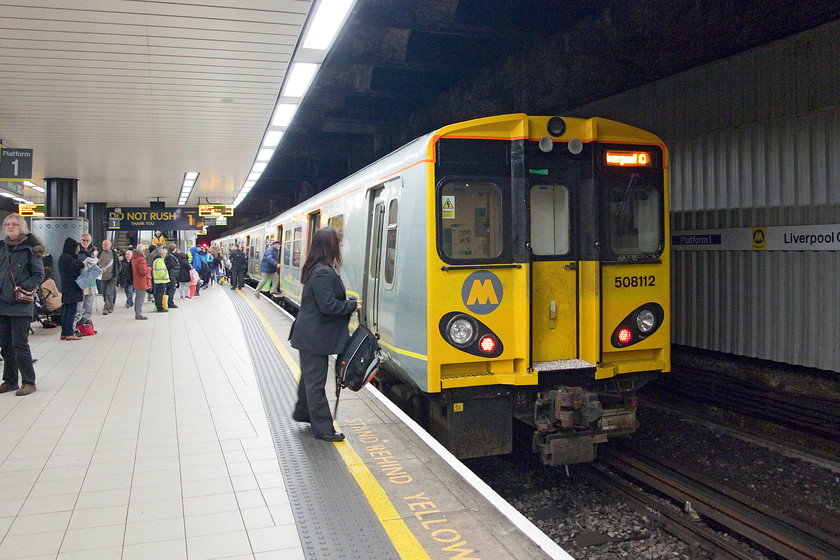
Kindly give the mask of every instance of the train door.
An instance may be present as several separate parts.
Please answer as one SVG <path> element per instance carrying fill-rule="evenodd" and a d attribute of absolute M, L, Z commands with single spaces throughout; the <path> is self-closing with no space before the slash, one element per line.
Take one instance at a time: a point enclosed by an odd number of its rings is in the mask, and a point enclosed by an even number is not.
<path fill-rule="evenodd" d="M 577 311 L 577 261 L 572 260 L 571 227 L 571 191 L 568 185 L 552 181 L 532 182 L 530 189 L 530 248 L 532 256 L 532 305 L 531 309 L 532 341 L 532 362 L 537 363 L 578 358 L 577 337 L 578 332 Z"/>
<path fill-rule="evenodd" d="M 320 211 L 316 211 L 309 214 L 308 219 L 307 248 L 307 253 L 311 244 L 313 236 L 318 229 L 320 229 L 321 214 Z"/>
<path fill-rule="evenodd" d="M 371 331 L 377 332 L 379 313 L 378 308 L 382 261 L 383 234 L 385 211 L 385 190 L 383 186 L 370 191 L 368 227 L 363 295 L 363 313 L 362 321 Z"/>

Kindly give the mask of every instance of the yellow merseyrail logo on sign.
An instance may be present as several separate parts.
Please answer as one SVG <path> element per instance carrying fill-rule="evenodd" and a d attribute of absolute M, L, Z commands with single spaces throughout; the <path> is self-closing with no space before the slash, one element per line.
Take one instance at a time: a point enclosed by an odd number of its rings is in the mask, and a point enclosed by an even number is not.
<path fill-rule="evenodd" d="M 466 307 L 471 311 L 477 314 L 481 315 L 490 313 L 496 309 L 502 301 L 503 295 L 503 286 L 501 280 L 492 272 L 485 270 L 479 270 L 469 275 L 464 282 L 462 286 L 462 299 Z"/>
<path fill-rule="evenodd" d="M 752 250 L 766 250 L 766 245 L 767 239 L 766 228 L 762 227 L 758 227 L 752 229 Z"/>

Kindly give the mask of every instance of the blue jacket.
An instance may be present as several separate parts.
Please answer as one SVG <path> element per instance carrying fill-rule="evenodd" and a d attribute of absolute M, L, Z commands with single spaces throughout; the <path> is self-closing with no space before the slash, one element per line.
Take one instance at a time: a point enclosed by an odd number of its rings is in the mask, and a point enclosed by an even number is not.
<path fill-rule="evenodd" d="M 260 273 L 276 273 L 279 262 L 280 254 L 278 249 L 275 249 L 273 244 L 265 251 L 260 264 Z"/>
<path fill-rule="evenodd" d="M 200 272 L 201 266 L 201 260 L 199 256 L 198 248 L 194 246 L 190 247 L 190 252 L 192 256 L 191 262 L 192 268 L 196 270 L 196 272 Z"/>

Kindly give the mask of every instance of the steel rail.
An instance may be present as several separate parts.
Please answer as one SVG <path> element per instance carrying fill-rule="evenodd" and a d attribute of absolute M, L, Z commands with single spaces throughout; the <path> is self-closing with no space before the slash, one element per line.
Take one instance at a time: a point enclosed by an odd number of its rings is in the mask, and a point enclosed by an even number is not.
<path fill-rule="evenodd" d="M 599 450 L 599 460 L 614 469 L 624 473 L 682 504 L 690 503 L 694 511 L 735 532 L 784 558 L 792 560 L 835 560 L 840 557 L 840 544 L 837 537 L 771 510 L 738 493 L 701 480 L 699 476 L 687 476 L 654 459 L 614 447 Z"/>

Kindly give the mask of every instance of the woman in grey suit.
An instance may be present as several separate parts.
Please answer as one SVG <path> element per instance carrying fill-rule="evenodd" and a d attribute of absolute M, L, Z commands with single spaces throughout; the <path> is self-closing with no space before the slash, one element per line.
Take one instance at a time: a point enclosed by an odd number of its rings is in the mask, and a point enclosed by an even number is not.
<path fill-rule="evenodd" d="M 329 355 L 342 353 L 349 339 L 348 323 L 350 316 L 361 308 L 361 300 L 347 299 L 344 286 L 336 269 L 341 263 L 341 245 L 340 234 L 335 228 L 327 227 L 315 232 L 301 274 L 303 289 L 300 308 L 290 336 L 291 346 L 299 350 L 301 371 L 297 402 L 292 416 L 295 421 L 310 422 L 314 437 L 331 442 L 343 441 L 344 434 L 335 432 L 325 390 L 327 375 Z"/>

